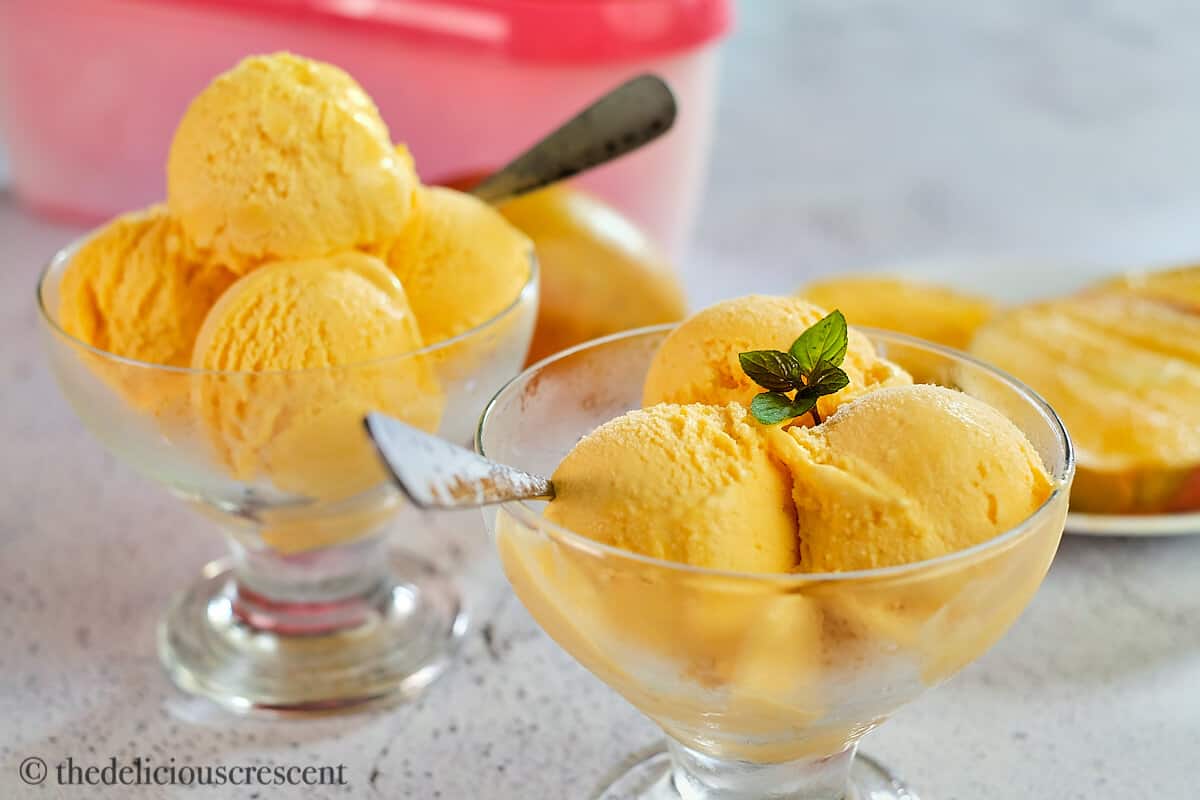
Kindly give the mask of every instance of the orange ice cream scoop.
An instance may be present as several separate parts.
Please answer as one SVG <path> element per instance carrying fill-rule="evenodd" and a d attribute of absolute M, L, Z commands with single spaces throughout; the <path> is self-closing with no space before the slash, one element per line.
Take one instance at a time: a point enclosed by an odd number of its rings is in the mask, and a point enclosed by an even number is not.
<path fill-rule="evenodd" d="M 1008 419 L 981 400 L 955 390 L 929 385 L 883 388 L 845 405 L 819 427 L 770 430 L 778 455 L 790 466 L 800 544 L 800 570 L 806 572 L 840 572 L 885 567 L 931 559 L 976 545 L 1022 522 L 1045 501 L 1054 487 L 1039 456 L 1020 430 Z"/>
<path fill-rule="evenodd" d="M 402 231 L 419 183 L 407 152 L 392 146 L 389 133 L 372 101 L 351 77 L 336 67 L 283 53 L 248 58 L 214 80 L 189 106 L 175 133 L 167 163 L 168 207 L 180 222 L 190 248 L 242 275 L 267 260 L 309 258 L 390 241 Z"/>
<path fill-rule="evenodd" d="M 204 266 L 184 258 L 179 230 L 161 205 L 117 217 L 85 242 L 72 259 L 62 278 L 57 321 L 67 333 L 94 347 L 130 359 L 159 365 L 188 366 L 194 341 L 208 310 L 236 276 L 218 267 Z"/>
<path fill-rule="evenodd" d="M 546 507 L 546 518 L 582 535 L 641 554 L 699 566 L 758 572 L 786 572 L 796 564 L 796 532 L 786 471 L 773 461 L 759 427 L 743 407 L 664 404 L 618 416 L 582 439 L 560 464 L 553 476 L 557 497 Z"/>
<path fill-rule="evenodd" d="M 488 322 L 514 303 L 529 279 L 533 249 L 530 240 L 492 207 L 468 194 L 437 186 L 420 189 L 414 214 L 403 235 L 388 246 L 385 258 L 405 288 L 427 343 L 433 344 L 455 336 Z"/>
<path fill-rule="evenodd" d="M 643 400 L 646 405 L 662 402 L 723 404 L 733 402 L 748 406 L 755 395 L 763 391 L 743 371 L 738 358 L 740 352 L 766 349 L 787 350 L 796 338 L 826 315 L 827 311 L 803 299 L 795 297 L 753 295 L 721 302 L 702 310 L 685 321 L 665 339 L 649 368 L 645 382 Z M 822 397 L 816 406 L 823 417 L 833 413 L 842 403 L 883 386 L 911 384 L 911 377 L 900 367 L 878 356 L 873 346 L 860 332 L 850 330 L 847 352 L 842 367 L 850 378 L 849 385 L 835 394 Z M 808 424 L 809 417 L 803 417 L 797 423 Z"/>
<path fill-rule="evenodd" d="M 358 492 L 382 482 L 383 473 L 360 424 L 367 410 L 383 411 L 429 431 L 438 427 L 443 397 L 427 357 L 418 352 L 424 343 L 402 287 L 381 260 L 351 251 L 325 259 L 272 262 L 235 282 L 210 312 L 196 340 L 193 367 L 223 373 L 200 375 L 194 399 L 218 453 L 235 479 L 269 482 L 281 491 L 329 500 Z"/>

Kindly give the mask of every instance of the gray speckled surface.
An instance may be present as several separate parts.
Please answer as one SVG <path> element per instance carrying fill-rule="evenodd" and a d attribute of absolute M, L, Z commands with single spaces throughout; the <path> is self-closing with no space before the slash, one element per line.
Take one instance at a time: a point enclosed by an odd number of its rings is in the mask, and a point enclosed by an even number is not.
<path fill-rule="evenodd" d="M 1200 71 L 1200 11 L 1193 4 L 1022 0 L 1008 4 L 754 1 L 743 3 L 740 29 L 728 50 L 714 168 L 688 277 L 695 304 L 746 291 L 790 288 L 804 275 L 888 259 L 961 253 L 1028 253 L 1136 263 L 1200 253 L 1197 110 L 1193 80 Z M 237 719 L 181 695 L 168 684 L 153 655 L 153 626 L 169 595 L 223 547 L 204 522 L 111 460 L 82 430 L 52 384 L 37 342 L 31 287 L 40 262 L 75 232 L 34 221 L 0 195 L 0 476 L 0 798 L 256 797 L 256 790 L 25 788 L 16 767 L 27 756 L 92 763 L 139 754 L 197 764 L 345 764 L 349 788 L 258 789 L 257 797 L 515 798 L 581 798 L 627 754 L 655 741 L 654 729 L 541 635 L 515 600 L 487 605 L 490 640 L 473 633 L 459 667 L 414 706 L 362 716 L 295 723 Z M 1009 635 L 982 660 L 899 715 L 863 745 L 936 800 L 1194 797 L 1200 719 L 1200 537 L 1156 541 L 1067 539 L 1037 600 Z M 455 524 L 469 540 L 476 520 L 470 514 Z"/>

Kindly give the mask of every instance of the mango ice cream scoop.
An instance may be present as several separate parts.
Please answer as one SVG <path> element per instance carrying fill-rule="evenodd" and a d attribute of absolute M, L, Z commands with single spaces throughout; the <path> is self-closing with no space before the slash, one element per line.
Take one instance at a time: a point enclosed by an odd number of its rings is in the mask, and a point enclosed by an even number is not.
<path fill-rule="evenodd" d="M 248 481 L 266 478 L 282 491 L 333 500 L 360 491 L 384 480 L 378 461 L 361 432 L 361 419 L 368 410 L 384 410 L 426 430 L 435 430 L 440 420 L 442 397 L 436 378 L 420 350 L 425 345 L 403 289 L 386 265 L 372 256 L 352 251 L 325 259 L 270 262 L 229 287 L 208 315 L 196 341 L 193 367 L 216 372 L 198 377 L 195 402 L 217 450 L 234 477 Z"/>
<path fill-rule="evenodd" d="M 982 401 L 962 392 L 930 384 L 879 389 L 847 404 L 823 424 L 812 428 L 772 429 L 780 457 L 789 470 L 800 544 L 799 568 L 806 572 L 834 572 L 871 569 L 933 559 L 980 543 L 1028 518 L 1046 499 L 1053 488 L 1036 450 L 1011 421 Z"/>
<path fill-rule="evenodd" d="M 485 323 L 511 305 L 529 279 L 533 247 L 531 241 L 492 207 L 471 195 L 442 187 L 424 187 L 418 192 L 415 207 L 403 235 L 387 245 L 386 260 L 404 286 L 427 343 L 441 342 Z"/>
<path fill-rule="evenodd" d="M 60 285 L 59 322 L 67 333 L 96 348 L 136 361 L 173 366 L 188 366 L 195 337 L 214 301 L 237 277 L 220 267 L 203 265 L 185 258 L 179 228 L 160 205 L 118 217 L 85 242 L 71 260 Z"/>
<path fill-rule="evenodd" d="M 190 248 L 200 257 L 215 261 L 242 275 L 268 260 L 310 258 L 388 242 L 399 236 L 408 217 L 419 182 L 406 150 L 395 148 L 373 102 L 350 76 L 333 66 L 283 53 L 248 58 L 214 80 L 193 100 L 175 132 L 167 163 L 167 207 L 179 220 Z"/>
<path fill-rule="evenodd" d="M 189 365 L 194 341 L 209 309 L 237 276 L 219 266 L 197 262 L 186 257 L 178 225 L 169 217 L 164 206 L 159 205 L 118 217 L 86 240 L 69 261 L 59 284 L 57 319 L 64 332 L 92 347 L 137 362 L 185 368 Z M 80 351 L 80 358 L 126 403 L 152 417 L 164 432 L 186 427 L 191 414 L 187 376 L 109 360 L 102 355 Z"/>
<path fill-rule="evenodd" d="M 745 409 L 735 404 L 723 406 L 661 404 L 616 418 L 588 435 L 568 454 L 552 476 L 557 498 L 546 509 L 546 519 L 603 542 L 645 555 L 707 567 L 756 572 L 786 572 L 797 563 L 797 538 L 788 475 L 770 454 L 767 439 Z"/>
<path fill-rule="evenodd" d="M 748 406 L 755 395 L 762 391 L 742 370 L 738 356 L 741 352 L 768 349 L 786 350 L 797 337 L 827 314 L 826 310 L 798 297 L 753 295 L 721 302 L 702 310 L 686 320 L 667 337 L 652 362 L 645 379 L 643 401 L 645 406 L 661 402 L 722 404 L 733 402 Z M 850 384 L 837 393 L 820 398 L 817 407 L 822 417 L 830 416 L 841 404 L 882 386 L 910 384 L 913 380 L 903 369 L 879 356 L 871 344 L 861 333 L 851 330 L 847 352 L 842 367 L 850 378 Z"/>

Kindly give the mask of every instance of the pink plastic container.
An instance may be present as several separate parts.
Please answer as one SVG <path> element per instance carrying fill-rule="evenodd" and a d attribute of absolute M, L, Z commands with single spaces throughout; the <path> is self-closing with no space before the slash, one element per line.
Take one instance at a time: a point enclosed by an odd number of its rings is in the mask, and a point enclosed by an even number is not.
<path fill-rule="evenodd" d="M 92 222 L 164 198 L 164 162 L 174 127 L 189 101 L 211 78 L 247 54 L 285 49 L 340 65 L 356 77 L 377 102 L 396 139 L 409 143 L 423 178 L 431 183 L 500 165 L 600 93 L 640 71 L 654 71 L 669 81 L 679 97 L 680 113 L 674 130 L 642 151 L 582 179 L 584 184 L 630 214 L 675 255 L 680 254 L 697 206 L 712 129 L 716 75 L 716 44 L 730 24 L 729 0 L 39 0 L 0 3 L 0 118 L 15 188 L 24 201 L 47 214 Z"/>

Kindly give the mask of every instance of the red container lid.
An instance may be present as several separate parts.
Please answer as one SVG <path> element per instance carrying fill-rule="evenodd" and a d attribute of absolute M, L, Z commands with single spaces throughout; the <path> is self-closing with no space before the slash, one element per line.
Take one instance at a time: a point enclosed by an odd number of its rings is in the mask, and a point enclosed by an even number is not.
<path fill-rule="evenodd" d="M 476 50 L 490 50 L 518 60 L 570 64 L 589 64 L 643 60 L 691 50 L 719 37 L 729 29 L 732 17 L 732 0 L 141 0 L 203 7 L 247 14 L 269 14 L 293 20 L 349 25 L 428 44 L 459 45 Z"/>

